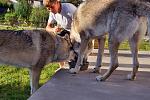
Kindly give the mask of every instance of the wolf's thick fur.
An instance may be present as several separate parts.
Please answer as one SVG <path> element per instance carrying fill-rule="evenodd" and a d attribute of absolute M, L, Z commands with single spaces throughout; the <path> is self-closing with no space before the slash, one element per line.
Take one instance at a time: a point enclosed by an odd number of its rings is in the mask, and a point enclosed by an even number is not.
<path fill-rule="evenodd" d="M 49 33 L 44 30 L 22 30 L 18 31 L 8 30 L 0 30 L 0 63 L 5 64 L 15 65 L 21 67 L 28 67 L 30 70 L 30 77 L 31 93 L 35 92 L 38 88 L 39 83 L 39 79 L 41 71 L 44 65 L 51 62 L 55 62 L 64 61 L 68 59 L 73 54 L 70 49 L 71 45 L 69 41 L 70 41 L 68 35 L 63 37 Z"/>
<path fill-rule="evenodd" d="M 86 0 L 86 2 L 82 3 L 78 8 L 75 14 L 71 31 L 71 37 L 76 41 L 81 41 L 81 45 L 77 62 L 75 68 L 70 70 L 71 73 L 77 73 L 82 65 L 82 61 L 87 52 L 86 51 L 87 46 L 89 42 L 93 39 L 98 39 L 100 48 L 99 49 L 98 53 L 97 64 L 95 70 L 99 69 L 101 65 L 102 55 L 104 48 L 104 42 L 106 33 L 109 33 L 109 48 L 111 60 L 110 61 L 110 66 L 107 72 L 102 76 L 97 76 L 97 80 L 103 81 L 107 79 L 111 74 L 118 66 L 118 48 L 120 43 L 125 40 L 128 39 L 130 43 L 132 55 L 133 57 L 133 70 L 129 76 L 128 78 L 132 80 L 134 79 L 139 66 L 138 57 L 138 44 L 141 36 L 146 33 L 147 27 L 147 18 L 145 18 L 150 16 L 150 4 L 146 2 L 143 0 Z"/>

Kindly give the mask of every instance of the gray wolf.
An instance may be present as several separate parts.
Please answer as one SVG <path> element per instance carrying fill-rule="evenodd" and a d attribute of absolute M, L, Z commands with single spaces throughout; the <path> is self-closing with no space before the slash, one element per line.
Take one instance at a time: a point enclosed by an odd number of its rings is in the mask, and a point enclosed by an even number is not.
<path fill-rule="evenodd" d="M 20 67 L 26 67 L 30 69 L 30 78 L 31 94 L 35 92 L 38 88 L 39 83 L 39 79 L 41 71 L 44 66 L 45 65 L 52 62 L 58 62 L 65 61 L 71 59 L 74 55 L 74 54 L 70 49 L 71 46 L 70 39 L 69 35 L 61 36 L 46 32 L 45 30 L 21 30 L 17 31 L 11 30 L 0 30 L 0 62 L 1 64 L 5 64 L 14 65 Z"/>
<path fill-rule="evenodd" d="M 101 65 L 102 55 L 104 47 L 105 36 L 108 32 L 108 34 L 109 40 L 108 38 L 110 57 L 110 64 L 109 68 L 105 74 L 101 76 L 101 75 L 97 76 L 95 80 L 101 81 L 105 81 L 111 74 L 119 65 L 118 60 L 118 48 L 121 42 L 127 39 L 128 39 L 130 44 L 132 56 L 133 56 L 133 68 L 132 73 L 128 75 L 128 79 L 130 80 L 134 80 L 139 67 L 138 56 L 138 44 L 142 35 L 146 33 L 147 27 L 147 19 L 150 15 L 150 3 L 141 0 L 86 0 L 85 2 L 80 5 L 75 13 L 73 20 L 71 31 L 71 37 L 73 41 L 80 42 L 80 48 L 78 53 L 78 59 L 75 68 L 70 69 L 70 73 L 78 73 L 83 61 L 84 56 L 86 56 L 87 52 L 88 43 L 92 41 L 94 39 L 98 39 L 99 43 L 99 48 L 98 53 L 97 64 L 95 68 L 95 71 L 100 70 Z"/>

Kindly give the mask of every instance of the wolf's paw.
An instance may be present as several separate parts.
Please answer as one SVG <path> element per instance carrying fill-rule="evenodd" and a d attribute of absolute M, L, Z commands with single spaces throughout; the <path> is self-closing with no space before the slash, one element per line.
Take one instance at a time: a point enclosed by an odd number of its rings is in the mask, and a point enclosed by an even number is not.
<path fill-rule="evenodd" d="M 128 80 L 132 80 L 132 81 L 136 79 L 137 78 L 132 76 L 134 75 L 128 74 L 127 77 Z"/>
<path fill-rule="evenodd" d="M 103 76 L 99 75 L 96 77 L 97 82 L 98 81 L 104 81 L 104 80 Z"/>
<path fill-rule="evenodd" d="M 68 71 L 72 74 L 76 74 L 80 71 L 75 68 L 72 68 Z"/>
<path fill-rule="evenodd" d="M 92 71 L 94 73 L 101 73 L 101 69 L 99 67 L 95 67 Z"/>

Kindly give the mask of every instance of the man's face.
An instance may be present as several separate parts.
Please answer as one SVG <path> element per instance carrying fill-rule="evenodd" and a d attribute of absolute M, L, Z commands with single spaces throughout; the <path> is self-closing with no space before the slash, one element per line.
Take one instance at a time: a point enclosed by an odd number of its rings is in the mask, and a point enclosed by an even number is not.
<path fill-rule="evenodd" d="M 55 14 L 60 12 L 60 2 L 56 1 L 57 2 L 52 3 L 46 7 L 48 10 Z"/>

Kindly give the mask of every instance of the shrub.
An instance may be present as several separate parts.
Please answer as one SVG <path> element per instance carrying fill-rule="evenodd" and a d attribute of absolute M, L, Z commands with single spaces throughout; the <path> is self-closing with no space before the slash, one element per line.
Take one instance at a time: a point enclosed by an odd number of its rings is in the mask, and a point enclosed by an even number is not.
<path fill-rule="evenodd" d="M 5 22 L 6 20 L 7 24 L 11 24 L 9 25 L 13 26 L 18 23 L 16 14 L 14 13 L 6 13 L 4 19 L 5 17 Z"/>
<path fill-rule="evenodd" d="M 47 21 L 49 14 L 49 12 L 43 7 L 39 7 L 37 8 L 33 8 L 31 13 L 30 20 L 33 25 L 33 26 L 40 27 L 46 27 Z"/>
<path fill-rule="evenodd" d="M 7 10 L 8 7 L 10 11 L 11 10 L 12 12 L 13 8 L 13 4 L 12 3 L 8 3 L 9 0 L 0 0 L 0 8 L 3 8 Z"/>
<path fill-rule="evenodd" d="M 7 0 L 0 0 L 0 6 L 3 7 L 7 7 Z"/>
<path fill-rule="evenodd" d="M 4 14 L 0 14 L 0 21 L 3 20 L 4 20 Z"/>
<path fill-rule="evenodd" d="M 15 6 L 15 12 L 18 17 L 23 19 L 28 20 L 29 17 L 32 9 L 30 8 L 32 8 L 30 4 L 29 4 L 27 0 L 19 0 L 19 1 Z"/>

